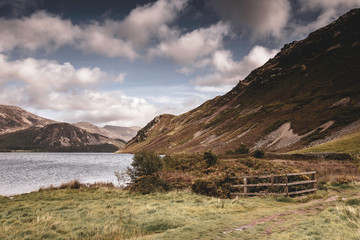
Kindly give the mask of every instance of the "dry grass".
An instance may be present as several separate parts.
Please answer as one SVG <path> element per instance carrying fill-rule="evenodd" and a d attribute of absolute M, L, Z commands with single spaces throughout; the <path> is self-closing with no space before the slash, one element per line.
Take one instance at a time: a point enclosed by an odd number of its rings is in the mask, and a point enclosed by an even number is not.
<path fill-rule="evenodd" d="M 327 192 L 323 191 L 303 197 L 288 198 L 264 197 L 229 199 L 219 199 L 194 194 L 188 191 L 179 191 L 142 195 L 105 187 L 72 189 L 59 189 L 51 191 L 34 192 L 29 194 L 19 195 L 12 198 L 0 197 L 0 239 L 172 239 L 206 239 L 303 239 L 334 239 L 343 235 L 345 240 L 347 236 L 359 237 L 360 219 L 358 202 L 359 186 L 355 185 L 348 189 L 330 188 Z M 340 194 L 344 198 L 352 197 L 348 201 L 336 200 L 335 194 Z"/>

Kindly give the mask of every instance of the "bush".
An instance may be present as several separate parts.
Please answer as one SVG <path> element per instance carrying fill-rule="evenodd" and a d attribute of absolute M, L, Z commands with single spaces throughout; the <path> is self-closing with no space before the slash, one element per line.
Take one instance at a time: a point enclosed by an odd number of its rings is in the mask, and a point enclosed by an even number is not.
<path fill-rule="evenodd" d="M 133 182 L 138 178 L 142 176 L 148 176 L 152 175 L 156 173 L 162 169 L 163 163 L 161 157 L 154 152 L 148 151 L 142 151 L 134 154 L 132 164 L 131 162 L 131 167 L 127 169 L 128 174 L 130 177 L 132 182 Z"/>
<path fill-rule="evenodd" d="M 352 199 L 350 199 L 346 201 L 346 204 L 350 206 L 360 206 L 360 199 L 354 198 Z"/>
<path fill-rule="evenodd" d="M 249 149 L 245 144 L 241 144 L 240 147 L 235 150 L 235 153 L 240 154 L 245 154 L 249 153 Z"/>
<path fill-rule="evenodd" d="M 247 154 L 249 153 L 249 149 L 245 144 L 241 144 L 240 147 L 234 150 L 229 150 L 225 152 L 225 153 L 229 155 L 234 154 Z"/>
<path fill-rule="evenodd" d="M 210 151 L 206 151 L 208 152 L 204 152 L 203 157 L 206 162 L 208 165 L 208 167 L 215 165 L 217 162 L 217 156 Z"/>
<path fill-rule="evenodd" d="M 61 184 L 59 187 L 59 189 L 81 189 L 79 188 L 83 185 L 77 180 L 74 180 L 70 181 L 66 183 Z"/>
<path fill-rule="evenodd" d="M 199 179 L 195 181 L 195 182 L 192 186 L 192 191 L 195 193 L 210 196 L 217 197 L 218 195 L 217 191 L 217 187 L 215 183 L 211 181 L 203 179 Z"/>
<path fill-rule="evenodd" d="M 254 151 L 253 156 L 256 158 L 264 158 L 265 154 L 264 151 L 258 149 Z"/>
<path fill-rule="evenodd" d="M 148 194 L 153 192 L 157 192 L 168 191 L 172 189 L 171 185 L 167 182 L 160 179 L 156 176 L 152 176 L 146 175 L 137 178 L 134 183 L 130 186 L 130 190 L 133 191 L 139 192 L 142 194 Z"/>

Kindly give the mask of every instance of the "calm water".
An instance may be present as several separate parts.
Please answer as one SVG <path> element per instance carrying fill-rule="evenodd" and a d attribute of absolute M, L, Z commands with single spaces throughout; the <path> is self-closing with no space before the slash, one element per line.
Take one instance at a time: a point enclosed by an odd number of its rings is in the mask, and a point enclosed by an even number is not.
<path fill-rule="evenodd" d="M 106 182 L 112 182 L 117 185 L 117 179 L 114 174 L 115 171 L 123 171 L 129 166 L 132 160 L 132 154 L 96 153 L 0 153 L 0 195 L 11 195 L 25 193 L 38 190 L 41 187 L 45 187 L 52 184 L 56 186 L 71 180 L 76 179 L 83 183 Z"/>

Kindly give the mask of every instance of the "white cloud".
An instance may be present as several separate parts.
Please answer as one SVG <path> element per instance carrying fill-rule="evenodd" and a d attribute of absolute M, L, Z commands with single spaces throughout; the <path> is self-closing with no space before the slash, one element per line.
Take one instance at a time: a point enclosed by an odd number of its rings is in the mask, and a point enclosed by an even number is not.
<path fill-rule="evenodd" d="M 214 9 L 224 21 L 229 21 L 234 29 L 239 29 L 242 35 L 250 35 L 252 39 L 263 38 L 267 36 L 272 36 L 278 38 L 282 37 L 282 30 L 286 25 L 290 16 L 290 4 L 288 0 L 246 0 L 237 1 L 229 0 L 212 0 L 212 5 Z"/>
<path fill-rule="evenodd" d="M 55 49 L 62 45 L 72 43 L 76 35 L 79 31 L 79 28 L 73 25 L 70 21 L 61 19 L 57 17 L 44 12 L 38 12 L 29 17 L 20 19 L 8 19 L 0 18 L 0 51 L 6 51 L 11 50 L 16 47 L 20 47 L 27 50 L 32 51 L 42 48 L 44 48 L 48 50 Z"/>
<path fill-rule="evenodd" d="M 301 5 L 300 12 L 304 13 L 309 12 L 320 11 L 320 13 L 315 21 L 309 23 L 305 25 L 297 23 L 290 23 L 290 29 L 291 33 L 290 34 L 292 38 L 299 38 L 304 37 L 311 32 L 325 26 L 333 21 L 343 14 L 351 9 L 360 7 L 360 0 L 340 0 L 342 1 L 334 0 L 304 0 L 299 2 Z"/>
<path fill-rule="evenodd" d="M 156 37 L 159 39 L 167 38 L 171 32 L 168 27 L 167 24 L 172 22 L 176 17 L 178 13 L 186 6 L 188 0 L 159 0 L 153 4 L 149 4 L 142 7 L 138 7 L 130 12 L 129 16 L 122 22 L 117 24 L 113 22 L 107 25 L 114 27 L 114 32 L 118 32 L 122 36 L 134 43 L 136 45 L 141 46 L 147 43 L 152 37 Z"/>
<path fill-rule="evenodd" d="M 142 124 L 150 120 L 156 113 L 156 109 L 143 98 L 129 97 L 118 91 L 102 91 L 96 90 L 96 87 L 107 82 L 116 82 L 124 80 L 126 74 L 121 74 L 114 76 L 107 73 L 98 68 L 75 68 L 69 63 L 60 64 L 54 61 L 40 60 L 29 58 L 23 60 L 11 61 L 4 55 L 0 53 L 0 83 L 1 87 L 0 94 L 0 102 L 4 104 L 9 104 L 40 109 L 64 112 L 63 120 L 74 121 L 90 121 L 94 123 L 104 123 L 110 121 L 124 121 L 128 123 L 132 122 L 138 124 Z"/>
<path fill-rule="evenodd" d="M 218 23 L 207 28 L 203 28 L 197 29 L 191 32 L 166 40 L 162 42 L 157 46 L 149 51 L 149 56 L 152 57 L 158 56 L 159 57 L 165 57 L 171 59 L 175 62 L 182 65 L 189 65 L 211 54 L 216 50 L 223 46 L 223 37 L 229 34 L 230 30 L 228 25 L 222 22 L 218 22 Z M 180 71 L 186 73 L 188 69 L 180 69 Z"/>
<path fill-rule="evenodd" d="M 261 46 L 256 46 L 251 49 L 248 55 L 244 57 L 242 61 L 235 61 L 231 52 L 227 50 L 222 50 L 216 51 L 213 55 L 213 59 L 212 63 L 214 67 L 215 71 L 209 74 L 197 77 L 191 80 L 191 84 L 198 86 L 197 90 L 210 91 L 216 91 L 220 92 L 222 90 L 224 92 L 229 89 L 229 86 L 233 86 L 246 77 L 251 71 L 265 63 L 268 59 L 274 56 L 279 51 L 275 49 L 271 50 Z"/>
<path fill-rule="evenodd" d="M 23 60 L 10 61 L 5 54 L 0 54 L 0 66 L 1 64 L 0 75 L 1 83 L 17 82 L 25 84 L 28 89 L 35 93 L 39 93 L 49 91 L 67 91 L 70 89 L 75 89 L 78 87 L 86 87 L 103 83 L 106 81 L 118 82 L 124 80 L 125 74 L 121 74 L 117 76 L 110 75 L 96 67 L 94 68 L 82 68 L 76 69 L 69 63 L 60 64 L 55 61 L 43 60 L 39 60 L 32 58 L 27 58 Z"/>
<path fill-rule="evenodd" d="M 138 52 L 142 50 L 151 40 L 160 41 L 173 36 L 177 31 L 167 27 L 177 16 L 180 11 L 185 7 L 188 0 L 158 0 L 157 2 L 136 8 L 122 21 L 107 20 L 103 22 L 94 21 L 88 24 L 78 25 L 74 25 L 71 21 L 63 19 L 45 12 L 38 12 L 30 16 L 19 19 L 8 19 L 0 18 L 0 52 L 7 52 L 12 50 L 16 47 L 32 52 L 40 49 L 49 51 L 54 50 L 64 45 L 69 45 L 82 50 L 83 52 L 99 54 L 108 57 L 125 57 L 131 60 L 138 58 Z"/>

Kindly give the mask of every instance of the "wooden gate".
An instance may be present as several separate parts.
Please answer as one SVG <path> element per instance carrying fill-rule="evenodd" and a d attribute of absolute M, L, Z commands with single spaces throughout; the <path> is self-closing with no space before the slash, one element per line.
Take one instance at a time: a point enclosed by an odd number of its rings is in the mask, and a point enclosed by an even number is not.
<path fill-rule="evenodd" d="M 281 195 L 286 196 L 305 193 L 317 191 L 317 181 L 315 178 L 316 171 L 310 171 L 312 172 L 289 173 L 285 174 L 256 176 L 247 176 L 233 177 L 236 179 L 243 179 L 243 184 L 232 185 L 232 188 L 243 189 L 243 192 L 234 192 L 230 194 L 237 196 L 244 196 L 275 195 Z M 259 192 L 255 191 L 251 192 L 249 190 L 250 187 L 254 188 L 263 187 L 283 187 L 285 191 L 281 192 Z M 300 176 L 303 175 L 310 175 L 312 180 L 297 181 L 289 182 L 289 177 L 296 176 Z M 269 179 L 269 182 L 253 184 L 248 184 L 248 180 L 253 178 L 264 179 Z M 296 185 L 301 185 L 305 186 L 305 189 L 297 191 L 289 191 L 289 187 Z M 283 182 L 279 183 L 275 181 L 278 178 L 282 178 Z"/>

